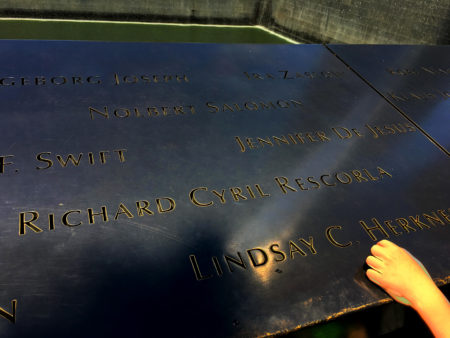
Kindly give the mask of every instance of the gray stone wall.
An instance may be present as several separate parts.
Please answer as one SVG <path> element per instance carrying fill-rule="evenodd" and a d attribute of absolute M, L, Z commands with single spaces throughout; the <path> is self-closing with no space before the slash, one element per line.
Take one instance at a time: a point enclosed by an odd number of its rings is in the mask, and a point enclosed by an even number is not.
<path fill-rule="evenodd" d="M 271 0 L 271 18 L 264 23 L 267 27 L 298 39 L 315 42 L 354 43 L 377 43 L 430 44 L 449 43 L 450 37 L 450 0 L 400 0 L 396 1 L 388 0 L 343 0 L 339 1 L 328 0 L 301 1 L 297 0 Z"/>
<path fill-rule="evenodd" d="M 306 42 L 359 43 L 450 44 L 450 0 L 235 0 L 138 0 L 124 1 L 102 0 L 1 0 L 0 5 L 0 16 L 13 17 L 76 18 L 141 21 L 170 22 L 263 25 L 270 29 L 297 40 Z"/>
<path fill-rule="evenodd" d="M 257 15 L 256 10 L 259 0 L 135 0 L 125 1 L 103 0 L 1 0 L 0 5 L 0 16 L 63 18 L 94 19 L 135 20 L 141 21 L 218 23 L 254 24 Z"/>

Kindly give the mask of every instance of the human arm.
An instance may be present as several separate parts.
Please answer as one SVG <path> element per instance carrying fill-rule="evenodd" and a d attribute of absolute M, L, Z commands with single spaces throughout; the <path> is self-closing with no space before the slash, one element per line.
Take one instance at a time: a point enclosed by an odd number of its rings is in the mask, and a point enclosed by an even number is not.
<path fill-rule="evenodd" d="M 369 279 L 381 287 L 396 300 L 411 307 L 416 310 L 436 337 L 450 337 L 450 304 L 446 298 L 435 284 L 421 263 L 416 259 L 406 250 L 387 240 L 382 240 L 371 248 L 371 255 L 367 257 L 366 262 L 370 267 L 366 273 Z"/>

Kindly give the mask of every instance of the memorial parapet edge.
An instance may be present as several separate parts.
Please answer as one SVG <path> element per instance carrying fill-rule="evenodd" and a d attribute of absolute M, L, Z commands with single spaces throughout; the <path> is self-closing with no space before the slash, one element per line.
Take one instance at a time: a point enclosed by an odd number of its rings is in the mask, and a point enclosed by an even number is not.
<path fill-rule="evenodd" d="M 400 45 L 329 45 L 329 48 L 333 51 L 379 91 L 383 95 L 396 106 L 410 119 L 418 124 L 424 131 L 446 154 L 450 156 L 450 135 L 448 126 L 450 125 L 450 46 L 422 46 Z"/>
<path fill-rule="evenodd" d="M 0 331 L 7 337 L 151 336 L 176 335 L 191 337 L 258 336 L 289 331 L 389 300 L 388 296 L 365 278 L 363 264 L 372 244 L 387 237 L 417 255 L 440 285 L 449 282 L 448 246 L 450 217 L 448 168 L 450 159 L 409 121 L 321 45 L 288 46 L 106 43 L 32 41 L 2 41 L 0 89 L 2 124 L 0 161 L 2 194 L 0 240 Z"/>

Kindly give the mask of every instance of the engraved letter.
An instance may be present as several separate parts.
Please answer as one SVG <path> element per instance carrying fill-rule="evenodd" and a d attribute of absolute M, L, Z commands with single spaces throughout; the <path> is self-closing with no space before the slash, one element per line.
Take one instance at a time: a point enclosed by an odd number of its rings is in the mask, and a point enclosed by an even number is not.
<path fill-rule="evenodd" d="M 4 170 L 5 166 L 14 164 L 12 163 L 14 162 L 6 162 L 5 159 L 12 157 L 14 157 L 14 155 L 6 155 L 4 156 L 0 156 L 0 174 L 4 173 Z"/>
<path fill-rule="evenodd" d="M 409 216 L 410 220 L 418 227 L 419 227 L 422 231 L 424 227 L 430 229 L 431 227 L 425 223 L 424 223 L 419 219 L 420 215 L 416 215 L 415 217 L 411 216 Z"/>
<path fill-rule="evenodd" d="M 39 218 L 39 213 L 36 211 L 30 211 L 28 212 L 22 212 L 20 213 L 19 226 L 19 235 L 24 235 L 26 234 L 26 230 L 25 226 L 27 226 L 32 230 L 37 233 L 44 231 L 35 225 L 36 224 L 31 223 Z M 25 214 L 28 213 L 32 215 L 32 218 L 28 220 L 25 220 Z"/>
<path fill-rule="evenodd" d="M 63 159 L 60 155 L 56 155 L 57 158 L 62 167 L 65 168 L 69 162 L 69 160 L 71 161 L 74 166 L 78 166 L 82 157 L 83 153 L 80 153 L 77 160 L 76 160 L 72 154 L 70 154 L 68 155 L 66 160 Z"/>
<path fill-rule="evenodd" d="M 392 178 L 392 174 L 389 173 L 380 167 L 377 167 L 379 173 L 381 178 L 383 178 L 382 174 L 383 175 L 384 175 L 388 176 Z"/>
<path fill-rule="evenodd" d="M 337 247 L 344 248 L 352 245 L 352 242 L 350 241 L 344 244 L 340 243 L 337 241 L 335 239 L 332 235 L 331 231 L 337 229 L 341 230 L 342 228 L 342 226 L 329 226 L 326 230 L 326 236 L 330 243 Z"/>
<path fill-rule="evenodd" d="M 176 206 L 175 202 L 172 198 L 168 197 L 164 197 L 160 198 L 157 198 L 156 200 L 157 208 L 159 213 L 163 213 L 170 212 L 174 210 Z M 166 209 L 163 208 L 161 201 L 162 199 L 167 200 L 169 203 L 169 207 Z"/>
<path fill-rule="evenodd" d="M 238 145 L 239 145 L 240 149 L 241 152 L 245 152 L 245 147 L 243 143 L 237 135 L 235 138 Z"/>
<path fill-rule="evenodd" d="M 442 224 L 440 225 L 445 225 L 445 223 L 439 218 L 435 212 L 432 212 L 432 215 L 430 215 L 423 213 L 423 217 L 432 225 L 435 226 L 435 222 Z"/>
<path fill-rule="evenodd" d="M 0 174 L 4 173 L 4 170 L 5 166 L 14 164 L 12 163 L 14 162 L 7 162 L 4 160 L 10 157 L 14 157 L 14 155 L 6 155 L 4 156 L 0 156 Z"/>
<path fill-rule="evenodd" d="M 292 191 L 296 192 L 297 190 L 294 188 L 288 185 L 287 186 L 288 180 L 286 177 L 275 177 L 275 180 L 280 188 L 285 195 L 287 192 L 286 188 Z M 284 183 L 283 183 L 280 181 L 281 179 L 284 180 Z"/>
<path fill-rule="evenodd" d="M 208 102 L 206 103 L 207 107 L 214 109 L 215 110 L 211 110 L 208 112 L 215 113 L 219 112 L 219 107 L 212 104 L 212 102 Z"/>
<path fill-rule="evenodd" d="M 386 238 L 387 238 L 391 237 L 389 235 L 376 218 L 372 218 L 371 221 L 376 225 L 372 227 L 370 227 L 362 220 L 359 221 L 359 222 L 364 229 L 366 231 L 373 241 L 377 241 L 377 239 L 373 234 L 372 232 L 376 230 L 378 230 L 382 232 Z"/>
<path fill-rule="evenodd" d="M 311 252 L 312 254 L 316 254 L 317 252 L 315 248 L 314 249 L 313 238 L 312 236 L 309 236 L 309 241 L 306 240 L 302 238 L 299 239 L 302 243 L 306 245 Z"/>
<path fill-rule="evenodd" d="M 76 223 L 78 224 L 73 224 L 69 223 L 68 218 L 69 214 L 73 213 L 77 213 L 79 214 L 82 212 L 79 210 L 70 210 L 63 214 L 62 219 L 61 219 L 63 224 L 70 227 L 78 226 L 82 224 L 82 222 Z"/>
<path fill-rule="evenodd" d="M 255 248 L 247 250 L 247 252 L 254 267 L 262 266 L 266 264 L 268 260 L 268 257 L 266 253 L 263 249 L 258 248 Z M 258 262 L 258 259 L 254 257 L 253 253 L 252 252 L 254 251 L 259 252 L 262 256 L 263 260 Z"/>
<path fill-rule="evenodd" d="M 116 213 L 114 219 L 117 220 L 119 215 L 122 214 L 126 214 L 128 218 L 134 218 L 134 217 L 130 211 L 128 209 L 123 203 L 119 203 L 121 204 L 119 205 Z"/>
<path fill-rule="evenodd" d="M 53 164 L 52 160 L 44 158 L 43 155 L 49 155 L 52 153 L 48 152 L 41 152 L 43 153 L 39 153 L 36 157 L 37 160 L 42 162 L 46 162 L 47 164 L 47 166 L 45 167 L 37 167 L 35 168 L 39 170 L 42 169 L 46 169 L 50 168 Z"/>
<path fill-rule="evenodd" d="M 196 259 L 195 255 L 190 255 L 189 258 L 191 262 L 197 281 L 199 281 L 210 278 L 213 276 L 211 275 L 203 276 L 201 273 L 198 263 Z"/>
<path fill-rule="evenodd" d="M 221 193 L 219 193 L 215 190 L 212 190 L 212 193 L 219 197 L 222 204 L 226 203 L 226 201 L 224 197 L 225 192 L 225 188 L 224 190 L 223 188 Z"/>
<path fill-rule="evenodd" d="M 411 232 L 408 230 L 410 229 L 415 232 L 416 230 L 416 229 L 410 226 L 407 220 L 408 219 L 402 218 L 398 218 L 396 219 L 397 225 L 398 223 L 400 227 L 402 227 L 407 233 Z"/>
<path fill-rule="evenodd" d="M 340 139 L 347 139 L 352 137 L 352 134 L 347 128 L 343 127 L 338 127 L 346 133 L 346 135 L 342 135 L 335 127 L 331 128 Z"/>
<path fill-rule="evenodd" d="M 440 209 L 437 210 L 440 215 L 448 222 L 446 223 L 450 223 L 450 215 L 446 214 L 445 210 L 438 210 Z"/>
<path fill-rule="evenodd" d="M 286 260 L 286 255 L 283 251 L 275 250 L 274 247 L 279 248 L 279 246 L 278 244 L 274 244 L 270 246 L 270 251 L 276 254 L 281 256 L 281 260 L 279 257 L 279 259 L 275 258 L 276 263 L 277 262 L 281 262 L 285 260 Z"/>
<path fill-rule="evenodd" d="M 142 217 L 144 214 L 144 212 L 148 214 L 149 215 L 154 215 L 154 214 L 150 209 L 149 211 L 148 207 L 150 204 L 148 201 L 144 200 L 142 201 L 137 201 L 136 203 L 138 215 Z M 145 206 L 141 206 L 141 203 L 145 204 L 143 205 Z"/>
<path fill-rule="evenodd" d="M 195 193 L 199 190 L 207 191 L 209 190 L 205 187 L 199 187 L 190 191 L 189 196 L 192 203 L 197 206 L 202 207 L 206 207 L 210 206 L 214 204 L 212 201 L 206 202 L 208 203 L 203 203 L 199 201 L 198 200 L 195 195 Z"/>
<path fill-rule="evenodd" d="M 106 206 L 102 206 L 101 209 L 102 211 L 98 213 L 94 213 L 92 208 L 88 208 L 87 210 L 88 212 L 89 222 L 90 224 L 94 224 L 95 223 L 94 216 L 97 215 L 102 215 L 103 221 L 106 222 L 108 221 L 108 218 Z"/>
<path fill-rule="evenodd" d="M 17 300 L 15 299 L 11 301 L 12 307 L 12 314 L 0 307 L 0 315 L 13 323 L 15 323 L 16 316 Z"/>
<path fill-rule="evenodd" d="M 242 189 L 238 187 L 233 187 L 235 188 L 230 188 L 230 191 L 233 198 L 236 202 L 238 202 L 240 197 L 243 200 L 247 200 L 247 198 L 243 195 L 242 194 Z"/>
<path fill-rule="evenodd" d="M 304 256 L 308 255 L 294 243 L 296 242 L 290 241 L 289 240 L 289 244 L 290 252 L 289 250 L 290 258 L 293 259 L 294 259 L 294 253 L 298 252 L 300 254 L 303 256 Z"/>
<path fill-rule="evenodd" d="M 89 109 L 91 120 L 95 119 L 94 118 L 93 112 L 94 112 L 108 119 L 109 117 L 108 109 L 105 105 L 104 109 L 104 113 L 100 110 L 94 109 L 96 108 L 89 107 Z"/>
<path fill-rule="evenodd" d="M 392 221 L 390 220 L 386 220 L 388 221 L 384 221 L 384 223 L 388 228 L 394 235 L 398 236 L 402 234 L 402 232 L 397 232 L 395 228 L 397 227 L 396 225 L 392 225 L 391 223 Z"/>
<path fill-rule="evenodd" d="M 230 272 L 233 272 L 233 270 L 230 264 L 230 262 L 231 262 L 239 266 L 244 269 L 246 269 L 246 266 L 240 253 L 238 252 L 237 252 L 239 259 L 238 261 L 236 258 L 225 255 L 224 256 L 225 262 L 226 262 Z"/>
<path fill-rule="evenodd" d="M 124 162 L 125 162 L 124 154 L 123 153 L 128 150 L 126 149 L 118 149 L 113 151 L 116 152 L 118 154 L 119 160 L 121 163 Z"/>
<path fill-rule="evenodd" d="M 270 197 L 270 194 L 267 194 L 263 192 L 259 184 L 255 184 L 255 186 L 260 196 L 260 197 L 264 198 L 265 197 Z"/>

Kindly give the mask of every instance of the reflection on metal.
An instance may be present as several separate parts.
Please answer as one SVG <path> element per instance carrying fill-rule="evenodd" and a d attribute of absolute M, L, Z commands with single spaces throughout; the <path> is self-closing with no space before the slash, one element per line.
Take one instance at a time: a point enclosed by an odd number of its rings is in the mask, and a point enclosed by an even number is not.
<path fill-rule="evenodd" d="M 326 47 L 375 90 L 387 100 L 403 115 L 420 129 L 437 147 L 450 156 L 450 139 L 448 130 L 445 126 L 449 126 L 450 118 L 448 112 L 450 94 L 449 87 L 450 69 L 447 62 L 450 55 L 450 48 L 445 46 L 355 46 L 331 45 Z"/>
<path fill-rule="evenodd" d="M 0 235 L 1 275 L 0 304 L 9 314 L 11 301 L 17 299 L 15 323 L 0 317 L 0 331 L 9 337 L 43 336 L 48 337 L 110 336 L 177 335 L 201 337 L 258 336 L 287 332 L 390 300 L 364 276 L 364 262 L 371 246 L 378 240 L 387 237 L 419 257 L 434 278 L 448 284 L 449 268 L 445 248 L 448 244 L 450 219 L 448 167 L 450 160 L 411 123 L 321 45 L 228 45 L 2 41 L 0 84 L 2 126 L 0 153 L 1 220 Z"/>

